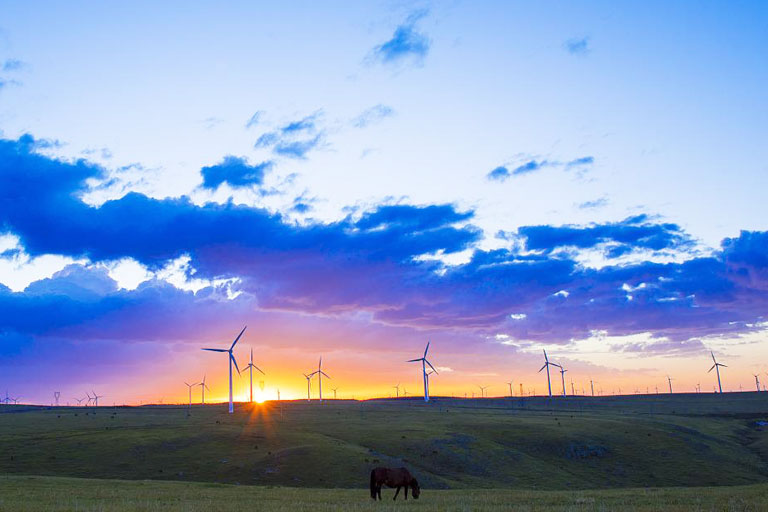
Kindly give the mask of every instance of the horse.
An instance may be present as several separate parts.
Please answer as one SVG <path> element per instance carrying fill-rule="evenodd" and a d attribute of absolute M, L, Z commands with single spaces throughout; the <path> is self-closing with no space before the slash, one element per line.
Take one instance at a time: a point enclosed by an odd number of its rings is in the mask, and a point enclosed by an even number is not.
<path fill-rule="evenodd" d="M 393 500 L 396 500 L 401 488 L 405 487 L 405 499 L 407 500 L 409 486 L 412 491 L 413 498 L 418 500 L 420 493 L 420 488 L 417 481 L 406 468 L 398 468 L 394 469 L 390 468 L 378 467 L 371 471 L 370 480 L 370 488 L 371 498 L 375 500 L 377 499 L 381 500 L 381 489 L 384 484 L 391 488 L 397 488 Z"/>

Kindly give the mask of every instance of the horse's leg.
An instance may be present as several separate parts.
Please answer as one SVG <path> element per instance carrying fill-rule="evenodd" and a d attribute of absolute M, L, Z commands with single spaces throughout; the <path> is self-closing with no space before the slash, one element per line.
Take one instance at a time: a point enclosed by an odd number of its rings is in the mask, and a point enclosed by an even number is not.
<path fill-rule="evenodd" d="M 408 488 L 410 488 L 406 485 L 404 488 L 404 499 L 407 500 L 408 494 Z"/>
<path fill-rule="evenodd" d="M 399 486 L 397 486 L 395 496 L 394 494 L 393 500 L 397 500 L 396 499 L 400 491 L 401 487 Z"/>
<path fill-rule="evenodd" d="M 379 484 L 377 488 L 378 499 L 381 500 L 382 500 L 381 494 L 381 490 L 383 485 L 381 484 Z"/>

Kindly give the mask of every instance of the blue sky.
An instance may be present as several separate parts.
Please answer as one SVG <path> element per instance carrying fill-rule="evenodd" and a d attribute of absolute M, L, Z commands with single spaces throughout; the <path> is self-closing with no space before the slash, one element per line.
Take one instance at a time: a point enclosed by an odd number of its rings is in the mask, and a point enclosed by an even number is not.
<path fill-rule="evenodd" d="M 64 383 L 112 386 L 149 371 L 139 363 L 145 351 L 161 362 L 174 354 L 203 369 L 195 347 L 202 334 L 194 329 L 169 340 L 160 319 L 136 320 L 136 311 L 169 308 L 180 325 L 215 303 L 206 335 L 217 336 L 240 320 L 267 324 L 273 341 L 253 334 L 266 355 L 293 362 L 296 350 L 360 352 L 339 362 L 353 385 L 358 357 L 374 357 L 378 338 L 398 338 L 397 352 L 430 336 L 444 340 L 448 392 L 477 375 L 502 382 L 508 368 L 533 380 L 534 352 L 551 344 L 584 373 L 607 373 L 614 381 L 662 378 L 673 364 L 696 380 L 686 361 L 712 348 L 743 361 L 743 382 L 756 367 L 754 353 L 768 355 L 763 343 L 768 165 L 768 58 L 768 9 L 763 2 L 636 3 L 592 2 L 311 3 L 283 4 L 139 2 L 123 6 L 93 2 L 16 3 L 0 6 L 0 133 L 3 139 L 0 277 L 10 309 L 36 318 L 53 307 L 56 320 L 34 328 L 6 317 L 0 331 L 9 341 L 6 360 L 27 364 L 38 351 L 90 341 L 98 353 L 124 354 L 130 368 L 116 377 L 98 356 L 86 376 L 53 374 Z M 626 362 L 620 353 L 640 348 L 659 356 L 657 362 Z M 488 356 L 461 365 L 466 352 Z M 375 378 L 359 391 L 375 395 Z M 643 308 L 618 304 L 641 297 Z M 363 331 L 369 342 L 352 343 Z"/>

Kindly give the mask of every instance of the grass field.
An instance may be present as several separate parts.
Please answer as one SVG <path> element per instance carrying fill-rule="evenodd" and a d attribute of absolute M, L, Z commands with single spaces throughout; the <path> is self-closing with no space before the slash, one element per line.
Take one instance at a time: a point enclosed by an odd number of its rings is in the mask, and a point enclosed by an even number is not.
<path fill-rule="evenodd" d="M 239 405 L 233 416 L 221 404 L 193 408 L 189 417 L 183 407 L 93 408 L 36 408 L 20 406 L 0 406 L 0 472 L 3 476 L 0 510 L 24 509 L 25 500 L 14 489 L 21 487 L 39 510 L 99 510 L 99 503 L 115 510 L 161 510 L 154 506 L 180 498 L 177 509 L 196 510 L 215 495 L 226 495 L 227 503 L 259 499 L 277 510 L 293 510 L 312 503 L 330 509 L 368 510 L 372 505 L 365 489 L 372 466 L 408 466 L 423 485 L 425 499 L 413 504 L 426 510 L 507 508 L 513 502 L 522 510 L 637 509 L 710 509 L 705 503 L 715 503 L 713 510 L 767 510 L 768 456 L 768 393 L 742 393 L 729 395 L 661 395 L 583 399 L 440 399 L 427 405 L 419 400 L 297 402 Z M 40 477 L 78 477 L 70 481 Z M 80 479 L 115 479 L 119 482 Z"/>
<path fill-rule="evenodd" d="M 613 490 L 569 491 L 459 490 L 441 490 L 425 491 L 419 500 L 391 502 L 392 490 L 382 494 L 384 501 L 372 502 L 366 490 L 291 488 L 222 485 L 224 484 L 138 481 L 92 480 L 49 477 L 0 477 L 0 510 L 34 512 L 89 511 L 161 511 L 218 512 L 250 510 L 269 511 L 372 511 L 409 509 L 428 511 L 495 511 L 508 510 L 531 511 L 579 511 L 583 510 L 616 511 L 686 511 L 690 510 L 756 512 L 768 510 L 768 485 L 706 488 L 629 489 Z"/>

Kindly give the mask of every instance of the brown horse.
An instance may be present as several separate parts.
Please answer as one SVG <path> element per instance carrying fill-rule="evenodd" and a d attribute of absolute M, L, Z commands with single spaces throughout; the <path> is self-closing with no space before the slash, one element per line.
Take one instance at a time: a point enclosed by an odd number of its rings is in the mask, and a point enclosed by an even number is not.
<path fill-rule="evenodd" d="M 406 468 L 398 468 L 394 469 L 390 468 L 379 467 L 371 470 L 370 481 L 370 490 L 372 499 L 377 499 L 381 500 L 381 489 L 384 484 L 391 488 L 397 488 L 393 500 L 395 500 L 400 491 L 401 487 L 405 487 L 405 499 L 407 500 L 409 486 L 412 490 L 412 494 L 415 499 L 418 499 L 420 494 L 420 488 L 417 481 Z"/>

